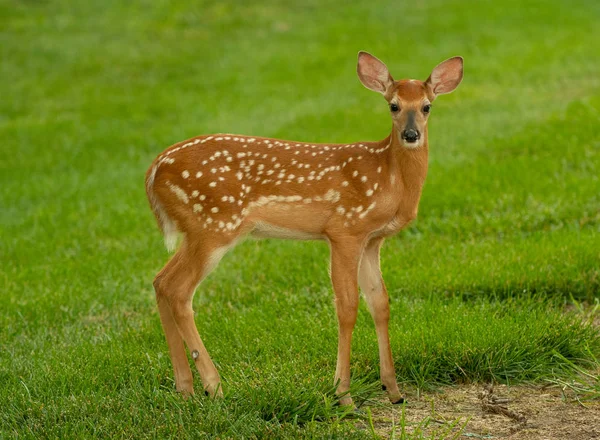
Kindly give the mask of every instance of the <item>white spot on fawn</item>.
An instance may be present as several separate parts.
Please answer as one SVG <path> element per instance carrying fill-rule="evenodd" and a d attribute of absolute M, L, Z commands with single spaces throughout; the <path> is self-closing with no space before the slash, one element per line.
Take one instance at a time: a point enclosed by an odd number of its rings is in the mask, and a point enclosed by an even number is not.
<path fill-rule="evenodd" d="M 374 202 L 372 203 L 367 208 L 367 209 L 359 215 L 359 218 L 364 218 L 376 205 L 376 203 Z"/>
<path fill-rule="evenodd" d="M 328 190 L 324 197 L 324 200 L 333 202 L 335 203 L 339 201 L 340 199 L 340 194 L 339 192 L 332 189 L 331 189 L 329 190 Z"/>
<path fill-rule="evenodd" d="M 171 184 L 167 182 L 167 185 L 169 185 L 169 189 L 183 202 L 186 204 L 190 203 L 189 202 L 189 198 L 187 194 L 183 189 L 176 185 Z"/>

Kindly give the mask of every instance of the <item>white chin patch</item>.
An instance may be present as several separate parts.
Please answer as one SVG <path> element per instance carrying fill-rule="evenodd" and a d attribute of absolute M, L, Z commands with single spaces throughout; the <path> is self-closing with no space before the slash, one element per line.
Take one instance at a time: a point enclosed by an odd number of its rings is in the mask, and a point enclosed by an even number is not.
<path fill-rule="evenodd" d="M 422 140 L 420 139 L 419 138 L 416 142 L 410 143 L 403 140 L 401 140 L 401 142 L 402 146 L 408 149 L 415 149 L 419 148 L 422 144 Z"/>

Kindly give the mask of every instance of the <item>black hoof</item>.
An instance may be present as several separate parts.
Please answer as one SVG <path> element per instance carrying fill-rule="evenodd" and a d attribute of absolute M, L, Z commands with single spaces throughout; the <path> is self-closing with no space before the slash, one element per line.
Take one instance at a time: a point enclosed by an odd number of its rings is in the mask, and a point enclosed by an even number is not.
<path fill-rule="evenodd" d="M 208 391 L 205 390 L 204 393 L 204 395 L 208 397 L 210 395 Z"/>
<path fill-rule="evenodd" d="M 404 397 L 400 397 L 397 401 L 393 401 L 392 404 L 394 404 L 394 405 L 406 403 L 406 401 Z"/>
<path fill-rule="evenodd" d="M 388 388 L 384 385 L 381 386 L 383 387 L 381 387 L 383 391 L 386 391 L 387 389 Z"/>

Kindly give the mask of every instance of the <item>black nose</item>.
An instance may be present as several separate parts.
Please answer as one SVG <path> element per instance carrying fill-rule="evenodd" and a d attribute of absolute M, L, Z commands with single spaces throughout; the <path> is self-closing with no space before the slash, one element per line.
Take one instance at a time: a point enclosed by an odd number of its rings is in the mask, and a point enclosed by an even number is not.
<path fill-rule="evenodd" d="M 407 142 L 412 143 L 416 142 L 419 138 L 420 137 L 420 133 L 416 130 L 412 129 L 407 129 L 402 132 L 402 138 Z"/>

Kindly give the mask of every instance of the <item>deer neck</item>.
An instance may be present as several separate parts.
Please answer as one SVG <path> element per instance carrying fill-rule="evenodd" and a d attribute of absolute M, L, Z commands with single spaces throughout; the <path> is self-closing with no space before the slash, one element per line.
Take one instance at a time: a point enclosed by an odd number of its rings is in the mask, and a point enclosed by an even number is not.
<path fill-rule="evenodd" d="M 423 143 L 418 147 L 413 149 L 407 148 L 400 141 L 398 132 L 394 127 L 391 134 L 388 138 L 391 143 L 389 150 L 390 180 L 393 189 L 399 196 L 399 211 L 409 217 L 413 217 L 416 213 L 420 197 L 427 173 L 428 165 L 428 141 L 426 127 L 423 133 Z"/>

